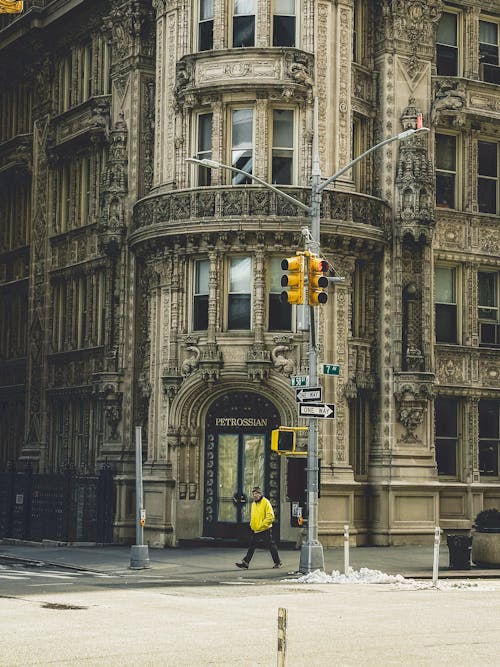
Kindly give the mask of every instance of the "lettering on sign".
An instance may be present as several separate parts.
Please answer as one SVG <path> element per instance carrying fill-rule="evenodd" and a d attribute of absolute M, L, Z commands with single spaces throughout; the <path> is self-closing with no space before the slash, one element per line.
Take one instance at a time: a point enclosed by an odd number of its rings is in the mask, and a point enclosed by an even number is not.
<path fill-rule="evenodd" d="M 228 426 L 237 426 L 242 427 L 247 426 L 249 427 L 254 426 L 267 427 L 268 419 L 250 418 L 237 418 L 221 417 L 215 419 L 215 425 L 227 427 Z"/>

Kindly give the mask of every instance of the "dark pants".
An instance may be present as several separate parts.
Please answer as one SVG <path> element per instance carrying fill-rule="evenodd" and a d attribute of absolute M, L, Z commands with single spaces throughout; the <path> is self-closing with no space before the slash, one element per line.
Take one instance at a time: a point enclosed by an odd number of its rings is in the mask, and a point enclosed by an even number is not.
<path fill-rule="evenodd" d="M 275 564 L 281 563 L 277 547 L 273 539 L 272 532 L 272 528 L 258 533 L 254 533 L 252 530 L 250 544 L 247 553 L 243 559 L 246 563 L 250 563 L 256 548 L 259 547 L 269 549 L 273 560 Z"/>

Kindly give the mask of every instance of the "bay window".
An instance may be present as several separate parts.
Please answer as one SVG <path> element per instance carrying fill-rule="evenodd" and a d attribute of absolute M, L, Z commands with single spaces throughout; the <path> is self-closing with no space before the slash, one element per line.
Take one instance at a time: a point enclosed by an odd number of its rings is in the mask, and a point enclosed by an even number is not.
<path fill-rule="evenodd" d="M 291 47 L 295 46 L 296 38 L 296 15 L 295 0 L 274 0 L 273 33 L 273 46 L 280 46 Z"/>
<path fill-rule="evenodd" d="M 199 0 L 199 11 L 198 34 L 198 50 L 200 51 L 213 50 L 213 37 L 214 15 L 214 0 Z"/>
<path fill-rule="evenodd" d="M 272 158 L 272 184 L 290 184 L 293 180 L 293 156 L 294 134 L 294 113 L 290 110 L 281 110 L 275 109 L 273 112 L 273 135 Z"/>
<path fill-rule="evenodd" d="M 201 160 L 204 159 L 212 159 L 212 137 L 213 115 L 212 113 L 206 113 L 204 114 L 199 114 L 198 119 L 197 158 Z M 198 167 L 198 185 L 203 186 L 207 186 L 211 185 L 211 169 L 200 165 Z"/>
<path fill-rule="evenodd" d="M 232 117 L 231 126 L 232 130 L 231 139 L 232 144 L 231 161 L 232 166 L 248 173 L 252 174 L 253 164 L 253 109 L 236 109 L 232 111 Z M 251 183 L 251 179 L 246 177 L 242 174 L 235 173 L 232 177 L 232 181 L 233 185 Z"/>
<path fill-rule="evenodd" d="M 208 329 L 208 312 L 209 290 L 209 259 L 204 259 L 195 261 L 193 300 L 193 329 L 201 331 Z"/>
<path fill-rule="evenodd" d="M 233 47 L 253 47 L 255 43 L 255 0 L 234 0 L 233 9 L 233 36 L 232 43 Z"/>
<path fill-rule="evenodd" d="M 228 316 L 228 330 L 249 330 L 251 322 L 251 258 L 239 256 L 230 258 L 229 263 Z"/>

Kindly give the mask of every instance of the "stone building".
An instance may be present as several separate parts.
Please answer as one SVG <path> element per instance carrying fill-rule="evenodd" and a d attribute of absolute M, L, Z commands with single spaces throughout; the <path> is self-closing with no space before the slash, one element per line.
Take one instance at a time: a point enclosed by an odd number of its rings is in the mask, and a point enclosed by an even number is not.
<path fill-rule="evenodd" d="M 346 281 L 329 287 L 328 304 L 319 307 L 319 359 L 341 365 L 340 377 L 322 377 L 325 401 L 336 404 L 336 419 L 320 422 L 321 491 L 318 535 L 325 546 L 341 543 L 344 523 L 350 525 L 353 544 L 408 544 L 429 541 L 437 524 L 447 530 L 467 530 L 479 509 L 500 506 L 500 281 L 499 161 L 500 123 L 499 2 L 486 0 L 130 0 L 25 0 L 23 14 L 0 16 L 0 466 L 30 461 L 40 473 L 69 463 L 91 474 L 106 460 L 113 468 L 116 485 L 115 540 L 134 539 L 134 431 L 142 426 L 147 539 L 151 545 L 174 545 L 184 539 L 238 537 L 248 519 L 249 488 L 260 483 L 275 505 L 282 541 L 296 541 L 298 529 L 291 526 L 286 461 L 269 451 L 270 431 L 278 425 L 301 425 L 289 377 L 307 373 L 307 338 L 295 308 L 280 303 L 280 260 L 303 248 L 302 228 L 310 223 L 303 210 L 239 173 L 196 166 L 187 157 L 211 158 L 253 174 L 305 202 L 310 201 L 314 98 L 319 100 L 319 151 L 322 174 L 326 178 L 379 141 L 415 126 L 420 113 L 429 130 L 373 153 L 323 192 L 320 253 Z"/>

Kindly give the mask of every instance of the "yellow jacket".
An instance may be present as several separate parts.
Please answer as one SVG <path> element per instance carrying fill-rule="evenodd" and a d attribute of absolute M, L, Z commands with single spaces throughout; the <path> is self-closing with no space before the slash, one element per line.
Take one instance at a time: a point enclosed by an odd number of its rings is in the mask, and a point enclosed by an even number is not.
<path fill-rule="evenodd" d="M 251 508 L 250 526 L 253 532 L 258 533 L 270 529 L 273 523 L 275 516 L 271 503 L 267 498 L 263 497 L 257 502 L 253 501 Z"/>

